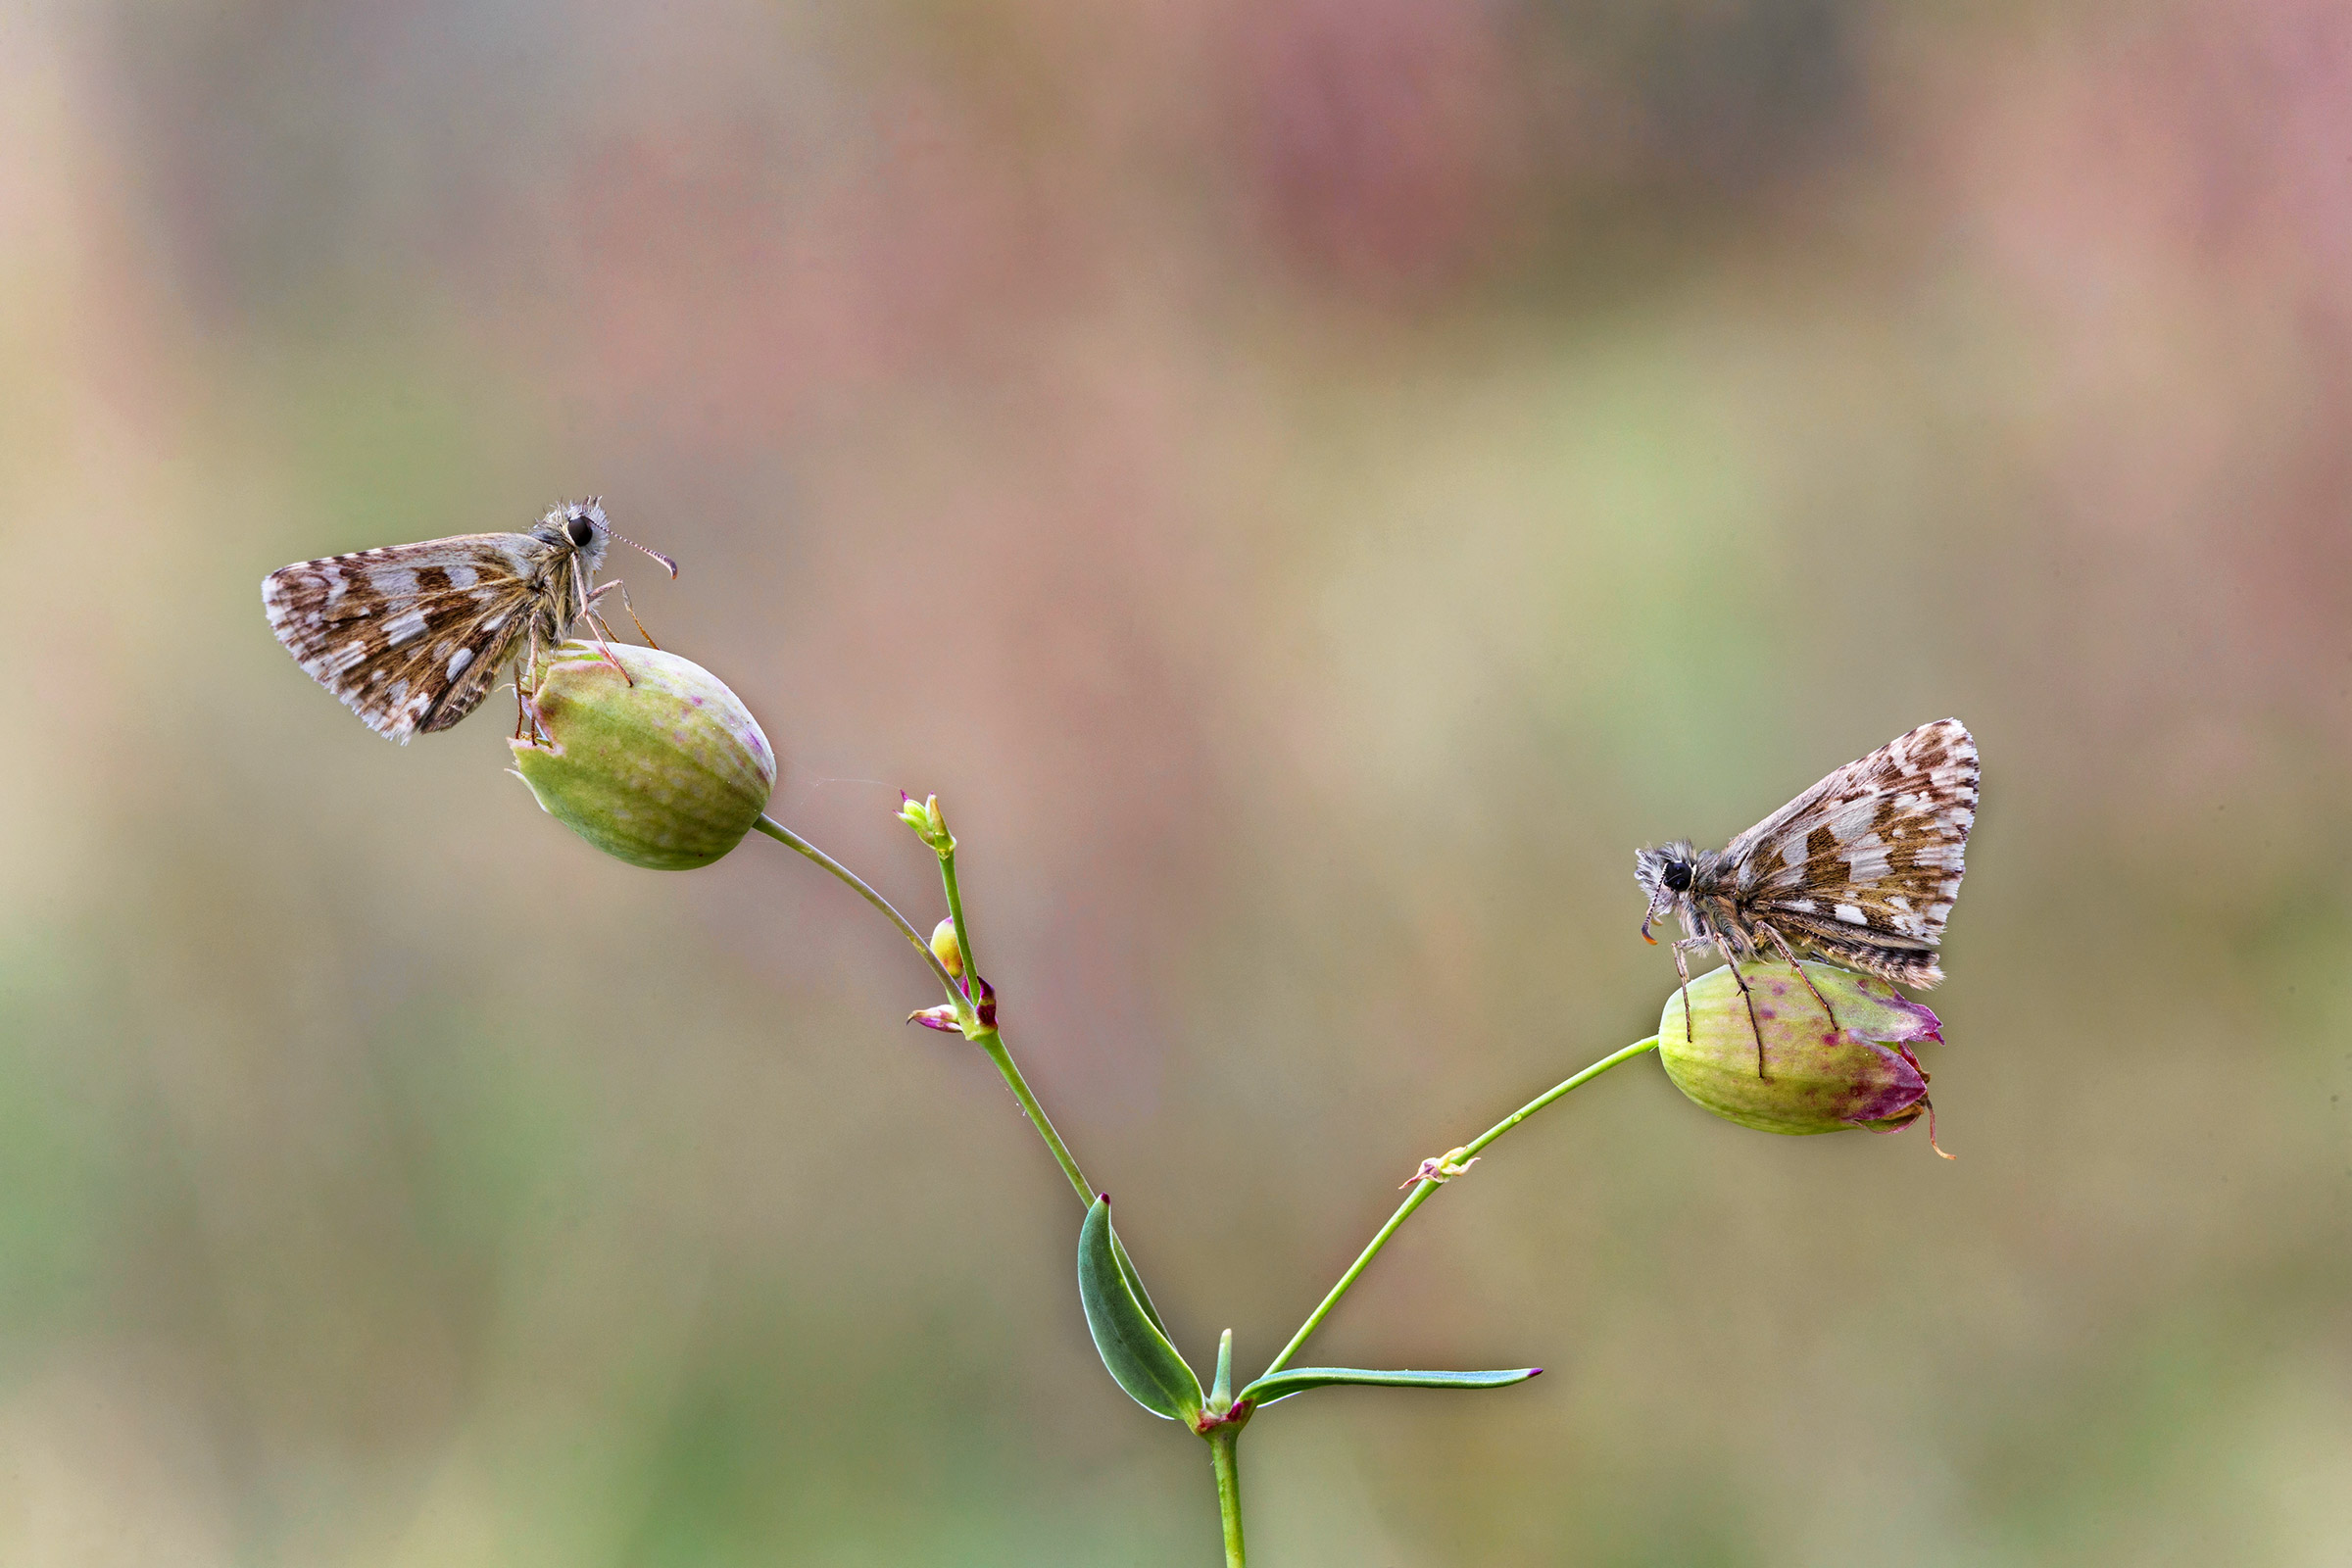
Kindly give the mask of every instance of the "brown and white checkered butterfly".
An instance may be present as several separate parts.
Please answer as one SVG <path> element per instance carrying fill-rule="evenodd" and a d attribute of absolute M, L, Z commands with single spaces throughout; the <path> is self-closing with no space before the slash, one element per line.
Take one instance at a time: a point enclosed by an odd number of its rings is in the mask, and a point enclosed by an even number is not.
<path fill-rule="evenodd" d="M 1935 956 L 1963 876 L 1965 848 L 1979 803 L 1980 761 L 1972 737 L 1956 718 L 1920 726 L 1829 775 L 1718 852 L 1698 852 L 1686 840 L 1637 852 L 1637 878 L 1650 900 L 1642 934 L 1669 912 L 1680 915 L 1688 936 L 1673 944 L 1689 1021 L 1687 952 L 1712 947 L 1739 975 L 1737 960 L 1776 953 L 1803 974 L 1791 948 L 1806 948 L 1834 961 L 1905 986 L 1932 987 L 1943 977 Z"/>
<path fill-rule="evenodd" d="M 597 603 L 619 583 L 593 584 L 612 531 L 598 498 L 555 506 L 528 532 L 472 534 L 361 552 L 287 565 L 263 579 L 262 597 L 272 631 L 304 669 L 380 734 L 406 745 L 415 733 L 447 730 L 479 706 L 505 663 L 533 663 L 584 621 L 602 633 Z M 675 577 L 676 565 L 666 555 L 645 550 Z"/>

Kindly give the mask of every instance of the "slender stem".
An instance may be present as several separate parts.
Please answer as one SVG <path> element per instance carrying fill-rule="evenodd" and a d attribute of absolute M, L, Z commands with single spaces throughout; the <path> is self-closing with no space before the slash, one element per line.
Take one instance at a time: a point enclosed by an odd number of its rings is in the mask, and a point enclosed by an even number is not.
<path fill-rule="evenodd" d="M 1082 1205 L 1092 1207 L 1096 1195 L 1012 1058 L 999 1031 L 991 1025 L 971 1036 L 989 1054 L 1071 1184 Z M 969 938 L 956 866 L 954 847 L 937 852 L 943 883 L 961 961 L 966 1010 L 976 1009 L 981 1002 L 980 978 Z"/>
<path fill-rule="evenodd" d="M 1412 1191 L 1260 1376 L 1270 1375 L 1288 1364 L 1405 1220 L 1444 1184 L 1437 1179 L 1416 1180 Z M 1654 1035 L 1604 1057 L 1530 1102 L 1460 1150 L 1449 1152 L 1447 1159 L 1464 1162 L 1530 1116 L 1599 1074 L 1657 1047 Z"/>
<path fill-rule="evenodd" d="M 1409 1215 L 1433 1195 L 1439 1184 L 1432 1182 L 1416 1182 L 1412 1191 L 1269 1365 L 1261 1376 L 1269 1375 L 1282 1369 L 1298 1351 Z"/>
<path fill-rule="evenodd" d="M 1212 1430 L 1207 1436 L 1216 1481 L 1227 1568 L 1247 1568 L 1241 1509 L 1240 1483 L 1236 1451 L 1240 1430 L 1239 1426 L 1227 1425 Z"/>
<path fill-rule="evenodd" d="M 998 1030 L 988 1029 L 973 1038 L 990 1056 L 1071 1184 L 1082 1206 L 1091 1207 L 1097 1195 L 1015 1064 Z"/>
<path fill-rule="evenodd" d="M 1589 1066 L 1523 1106 L 1464 1147 L 1461 1152 L 1473 1156 L 1530 1116 L 1585 1083 L 1620 1064 L 1657 1048 L 1658 1038 L 1653 1035 L 1620 1050 Z M 1424 1183 L 1424 1187 L 1438 1184 Z"/>
<path fill-rule="evenodd" d="M 978 979 L 979 973 L 968 934 L 956 865 L 955 849 L 950 849 L 939 855 L 943 883 L 967 987 Z M 978 994 L 974 989 L 971 993 L 976 1003 Z"/>
<path fill-rule="evenodd" d="M 804 855 L 845 882 L 895 924 L 929 964 L 953 1001 L 962 1004 L 962 993 L 929 945 L 927 939 L 878 892 L 831 857 L 763 813 L 755 824 L 756 829 Z"/>

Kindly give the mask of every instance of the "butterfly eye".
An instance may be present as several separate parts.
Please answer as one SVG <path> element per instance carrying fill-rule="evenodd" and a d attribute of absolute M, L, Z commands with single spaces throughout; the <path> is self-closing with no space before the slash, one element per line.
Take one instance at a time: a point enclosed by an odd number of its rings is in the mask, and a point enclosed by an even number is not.
<path fill-rule="evenodd" d="M 565 526 L 566 535 L 573 546 L 583 548 L 589 544 L 593 536 L 593 524 L 585 517 L 575 516 L 568 520 Z"/>
<path fill-rule="evenodd" d="M 1691 883 L 1691 869 L 1688 864 L 1678 861 L 1667 863 L 1662 875 L 1662 881 L 1669 890 L 1680 893 L 1688 890 Z"/>

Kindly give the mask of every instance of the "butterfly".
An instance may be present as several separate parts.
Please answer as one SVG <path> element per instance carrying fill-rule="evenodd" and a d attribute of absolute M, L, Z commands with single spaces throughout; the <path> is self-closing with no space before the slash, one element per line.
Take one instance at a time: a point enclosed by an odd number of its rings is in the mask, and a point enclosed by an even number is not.
<path fill-rule="evenodd" d="M 598 498 L 554 506 L 529 531 L 464 535 L 298 563 L 269 574 L 262 582 L 263 603 L 273 633 L 303 668 L 379 734 L 405 745 L 416 733 L 449 729 L 477 708 L 510 658 L 517 664 L 517 707 L 524 706 L 522 673 L 583 621 L 605 633 L 596 606 L 619 582 L 592 585 L 611 537 L 644 551 L 676 576 L 675 562 L 612 532 Z"/>
<path fill-rule="evenodd" d="M 1920 726 L 1832 773 L 1717 852 L 1696 852 L 1688 840 L 1638 851 L 1636 875 L 1650 902 L 1641 934 L 1650 942 L 1649 925 L 1670 913 L 1679 914 L 1688 935 L 1673 944 L 1690 1029 L 1688 951 L 1713 947 L 1732 967 L 1744 997 L 1749 989 L 1737 964 L 1770 948 L 1792 964 L 1835 1023 L 1835 1014 L 1796 960 L 1793 945 L 1888 981 L 1925 988 L 1943 979 L 1936 955 L 1963 875 L 1965 849 L 1979 800 L 1980 760 L 1974 741 L 1960 720 L 1947 718 Z M 1758 1073 L 1764 1077 L 1762 1035 L 1758 1029 Z"/>

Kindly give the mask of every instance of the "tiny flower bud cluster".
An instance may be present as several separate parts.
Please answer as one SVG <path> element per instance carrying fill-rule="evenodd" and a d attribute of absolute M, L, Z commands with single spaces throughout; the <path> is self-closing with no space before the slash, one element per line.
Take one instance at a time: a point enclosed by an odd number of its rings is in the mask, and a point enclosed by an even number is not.
<path fill-rule="evenodd" d="M 919 803 L 910 797 L 903 796 L 903 806 L 899 813 L 900 819 L 907 824 L 926 845 L 942 856 L 952 854 L 956 846 L 953 834 L 948 830 L 936 794 Z"/>

